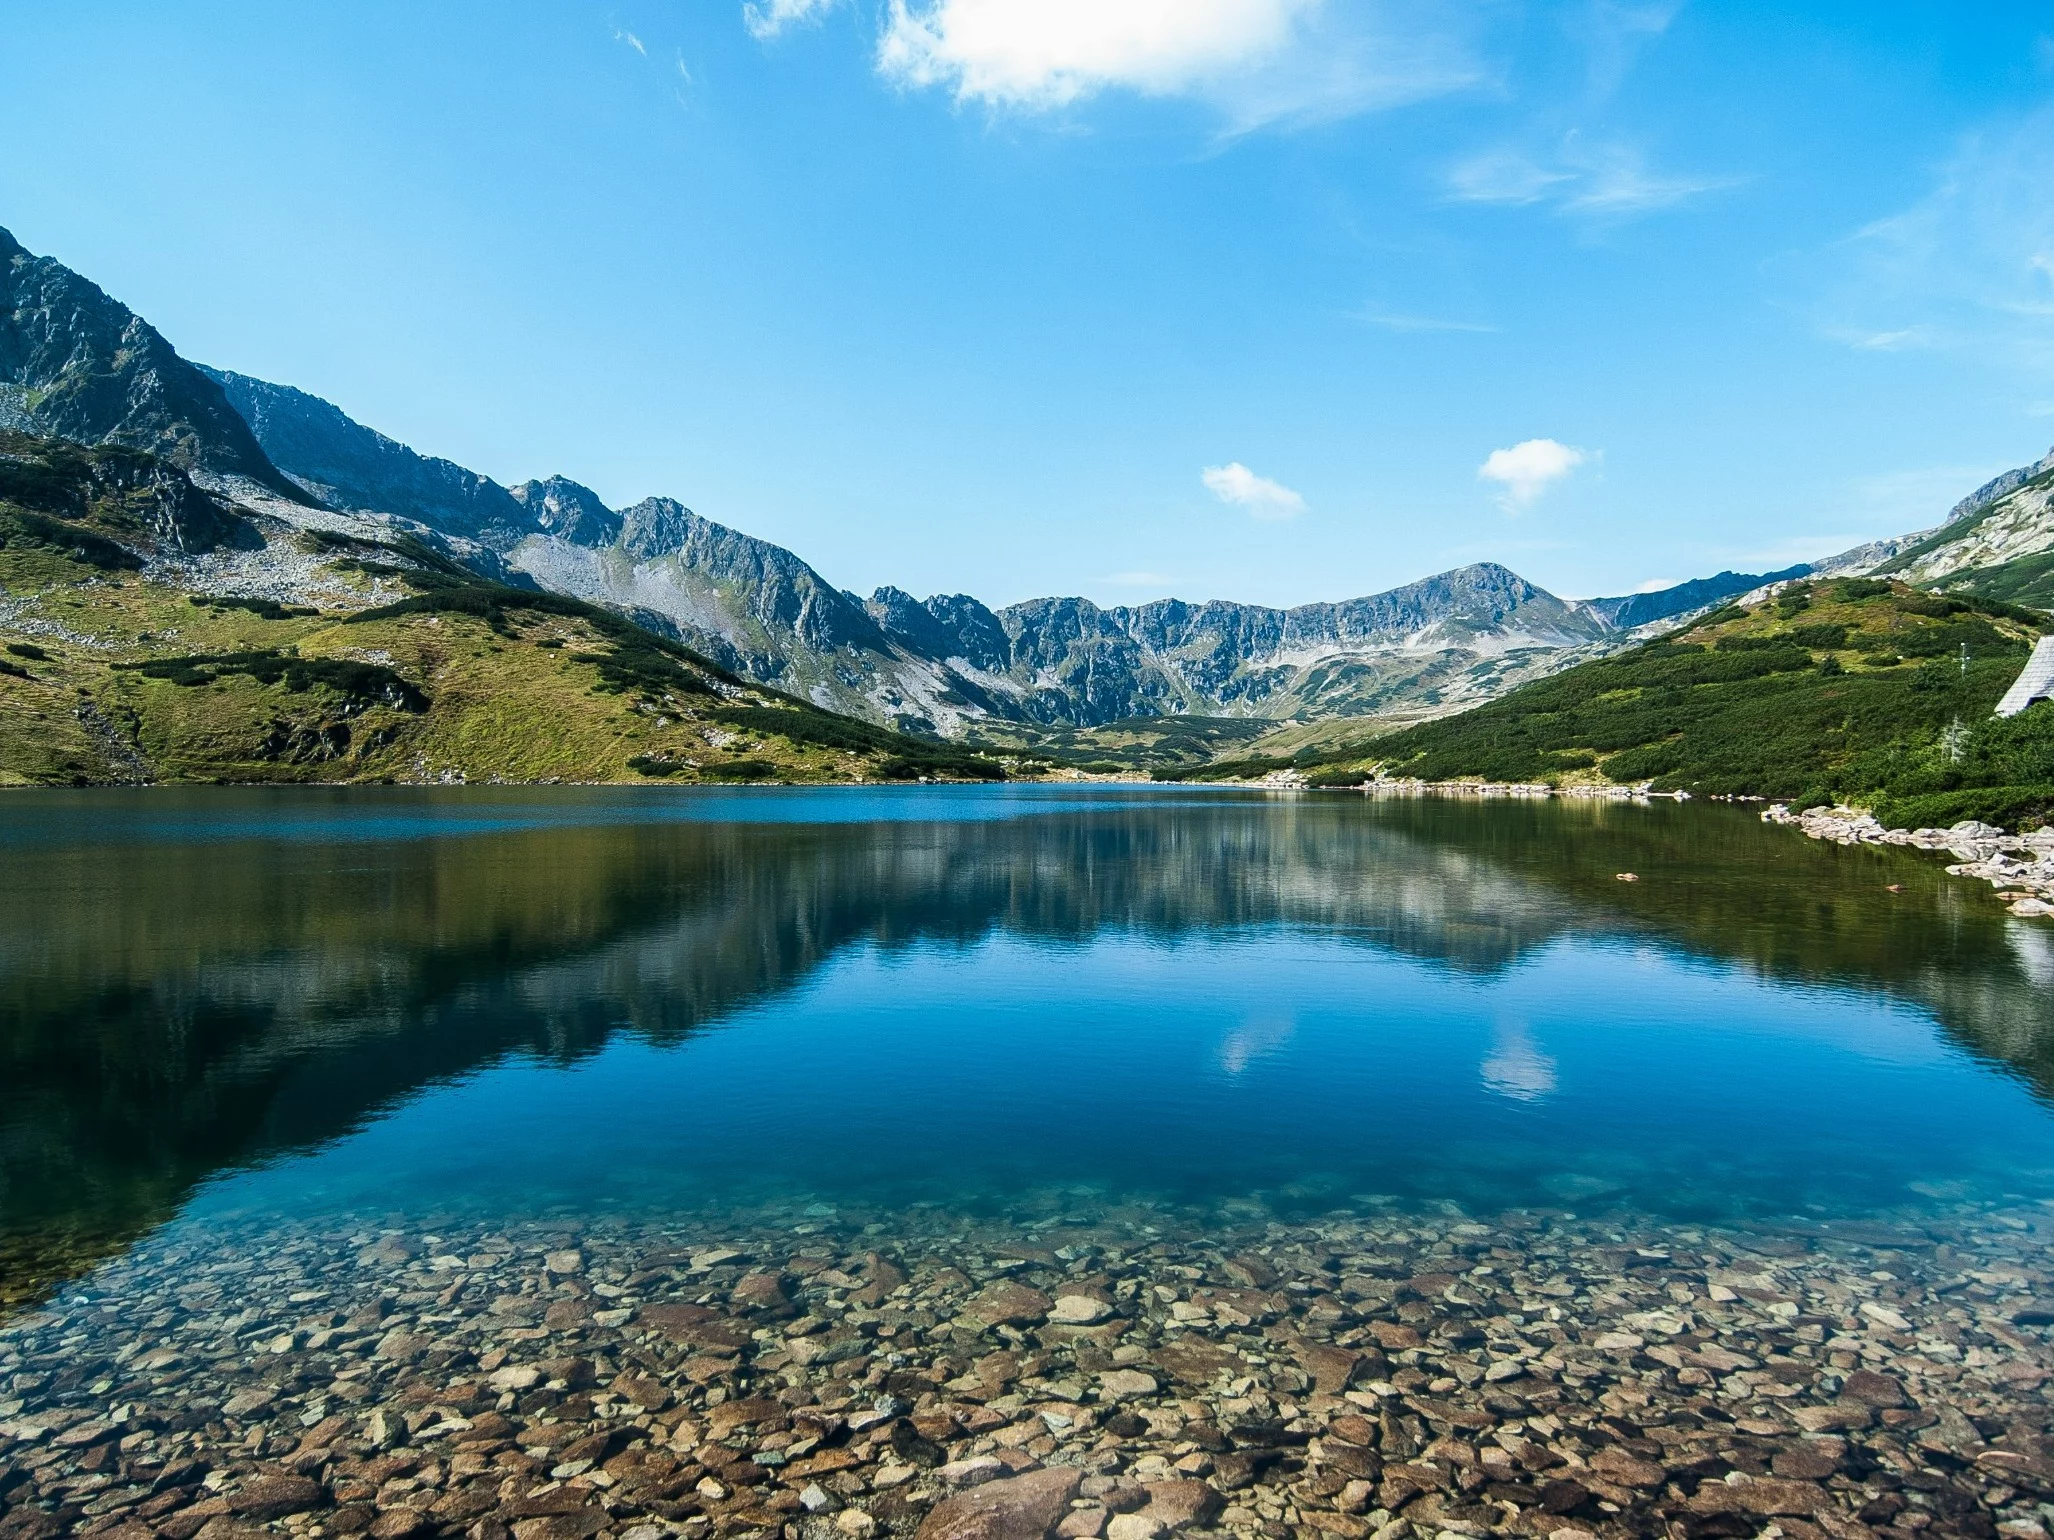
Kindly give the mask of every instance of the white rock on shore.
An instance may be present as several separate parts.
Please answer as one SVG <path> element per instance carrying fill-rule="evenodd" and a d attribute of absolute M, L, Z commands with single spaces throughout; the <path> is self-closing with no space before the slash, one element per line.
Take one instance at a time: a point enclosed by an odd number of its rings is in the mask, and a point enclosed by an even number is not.
<path fill-rule="evenodd" d="M 1956 859 L 1946 869 L 1949 874 L 1985 880 L 1995 887 L 2014 915 L 2024 917 L 2054 917 L 2054 828 L 2012 835 L 1996 826 L 1968 819 L 1947 829 L 1887 829 L 1873 814 L 1847 807 L 1817 807 L 1798 812 L 1779 802 L 1762 813 L 1763 822 L 1794 826 L 1810 837 L 1844 845 L 1877 844 L 1950 852 Z"/>

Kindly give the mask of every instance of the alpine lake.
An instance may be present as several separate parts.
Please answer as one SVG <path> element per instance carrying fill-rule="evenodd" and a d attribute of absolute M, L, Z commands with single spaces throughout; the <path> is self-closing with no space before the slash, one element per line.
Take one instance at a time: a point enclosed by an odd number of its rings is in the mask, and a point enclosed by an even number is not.
<path fill-rule="evenodd" d="M 1922 852 L 1813 843 L 1740 807 L 1048 785 L 988 788 L 171 790 L 9 793 L 0 817 L 0 1538 L 291 1535 L 547 1540 L 765 1535 L 817 1540 L 1208 1536 L 2041 1536 L 2054 1522 L 2054 924 L 2023 920 Z"/>

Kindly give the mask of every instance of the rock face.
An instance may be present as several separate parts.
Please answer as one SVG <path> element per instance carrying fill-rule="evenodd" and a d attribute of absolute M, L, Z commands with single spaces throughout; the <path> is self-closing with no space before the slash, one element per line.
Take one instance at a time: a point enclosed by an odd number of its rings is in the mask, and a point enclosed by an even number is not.
<path fill-rule="evenodd" d="M 0 427 L 151 449 L 180 464 L 443 539 L 457 556 L 498 580 L 530 583 L 608 605 L 676 636 L 734 669 L 825 706 L 897 726 L 955 734 L 988 720 L 1074 727 L 1171 714 L 1296 718 L 1457 709 L 1556 668 L 1668 605 L 1713 601 L 1710 590 L 1569 605 L 1495 564 L 1474 565 L 1368 598 L 1282 610 L 1222 601 L 1102 608 L 1078 597 L 1033 600 L 998 612 L 963 594 L 925 599 L 882 587 L 867 602 L 840 590 L 793 553 L 710 521 L 666 497 L 613 511 L 591 490 L 559 476 L 510 488 L 448 460 L 422 455 L 301 390 L 187 362 L 147 323 L 57 262 L 31 256 L 0 231 Z"/>
<path fill-rule="evenodd" d="M 403 515 L 451 533 L 477 538 L 498 531 L 524 528 L 532 522 L 528 510 L 497 482 L 443 459 L 427 457 L 355 421 L 324 400 L 301 391 L 224 370 L 204 369 L 247 423 L 266 452 L 296 480 L 330 506 Z"/>
<path fill-rule="evenodd" d="M 511 495 L 523 506 L 539 532 L 588 546 L 606 545 L 619 537 L 621 526 L 620 516 L 607 508 L 594 491 L 559 475 L 542 480 L 530 480 L 511 489 Z"/>
<path fill-rule="evenodd" d="M 187 556 L 228 548 L 246 548 L 263 543 L 251 526 L 224 501 L 199 488 L 182 470 L 151 455 L 109 446 L 86 447 L 0 429 L 0 501 L 59 522 L 57 527 L 29 532 L 44 541 L 114 542 L 126 552 Z"/>
<path fill-rule="evenodd" d="M 213 380 L 179 354 L 155 328 L 85 279 L 49 257 L 36 257 L 0 228 L 0 427 L 96 445 L 108 444 L 149 451 L 183 468 L 240 477 L 298 501 L 306 496 L 266 455 L 249 426 Z"/>
<path fill-rule="evenodd" d="M 1872 574 L 1945 589 L 1959 587 L 1987 595 L 2042 606 L 2054 603 L 2054 450 L 2045 457 L 1996 477 L 1956 504 L 1942 523 L 1931 529 L 1860 547 L 1821 563 L 1816 570 L 1827 574 Z"/>

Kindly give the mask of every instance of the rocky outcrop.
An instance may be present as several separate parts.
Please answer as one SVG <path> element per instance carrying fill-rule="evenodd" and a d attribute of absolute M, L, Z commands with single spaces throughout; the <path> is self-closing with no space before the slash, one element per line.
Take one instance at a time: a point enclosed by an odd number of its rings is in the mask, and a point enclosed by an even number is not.
<path fill-rule="evenodd" d="M 329 402 L 298 390 L 224 370 L 206 369 L 236 411 L 247 421 L 264 451 L 302 485 L 332 507 L 400 515 L 467 538 L 518 536 L 533 524 L 527 508 L 497 482 L 445 459 L 428 457 L 353 420 Z"/>
<path fill-rule="evenodd" d="M 0 545 L 17 538 L 33 544 L 70 539 L 111 543 L 134 558 L 192 556 L 225 548 L 244 549 L 263 544 L 251 524 L 222 499 L 198 487 L 182 469 L 148 454 L 113 446 L 88 446 L 0 430 L 0 503 L 16 511 L 0 514 Z M 55 527 L 45 528 L 38 521 L 55 521 Z"/>
<path fill-rule="evenodd" d="M 183 468 L 242 478 L 297 500 L 306 495 L 269 460 L 248 425 L 212 379 L 180 355 L 156 329 L 84 278 L 52 259 L 28 253 L 8 231 L 0 228 L 0 386 L 8 427 L 85 444 L 110 444 L 148 451 Z"/>
<path fill-rule="evenodd" d="M 511 496 L 523 506 L 538 532 L 588 546 L 604 546 L 618 538 L 621 528 L 621 516 L 606 507 L 595 491 L 560 476 L 552 476 L 543 480 L 530 480 L 511 489 Z"/>

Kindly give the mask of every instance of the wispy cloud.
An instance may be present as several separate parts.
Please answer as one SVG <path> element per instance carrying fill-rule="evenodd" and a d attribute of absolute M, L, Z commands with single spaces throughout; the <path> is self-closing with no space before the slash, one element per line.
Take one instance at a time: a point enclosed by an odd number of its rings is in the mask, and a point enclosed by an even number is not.
<path fill-rule="evenodd" d="M 1651 169 L 1640 150 L 1624 144 L 1593 145 L 1572 133 L 1554 153 L 1540 157 L 1521 149 L 1503 148 L 1479 154 L 1455 165 L 1447 174 L 1448 195 L 1456 201 L 1514 206 L 1545 205 L 1563 213 L 1599 218 L 1623 218 L 1675 207 L 1702 195 L 1739 185 L 1740 178 L 1723 175 L 1663 173 Z"/>
<path fill-rule="evenodd" d="M 1824 269 L 1816 278 L 1821 334 L 1849 346 L 1883 352 L 1909 348 L 1976 348 L 2042 375 L 2054 374 L 2054 198 L 2054 106 L 1992 124 L 1960 142 L 1926 194 L 1911 206 L 1867 225 L 1814 260 Z"/>
<path fill-rule="evenodd" d="M 1493 451 L 1477 471 L 1478 478 L 1499 484 L 1499 503 L 1508 513 L 1519 514 L 1534 504 L 1549 488 L 1571 475 L 1595 457 L 1593 452 L 1541 437 Z"/>
<path fill-rule="evenodd" d="M 615 28 L 613 34 L 615 40 L 624 43 L 634 49 L 637 53 L 646 57 L 647 53 L 647 48 L 639 37 L 632 32 L 624 29 Z"/>
<path fill-rule="evenodd" d="M 1201 473 L 1203 484 L 1223 502 L 1243 509 L 1255 518 L 1271 521 L 1293 518 L 1304 510 L 1305 502 L 1301 494 L 1273 480 L 1256 474 L 1239 461 L 1221 466 L 1205 468 Z"/>
<path fill-rule="evenodd" d="M 839 0 L 747 0 L 742 9 L 744 26 L 756 39 L 769 41 L 795 26 L 816 20 L 837 4 Z"/>
<path fill-rule="evenodd" d="M 1435 332 L 1489 334 L 1498 333 L 1502 328 L 1488 324 L 1364 308 L 1346 313 L 1349 318 L 1370 326 L 1399 333 L 1428 333 Z"/>

